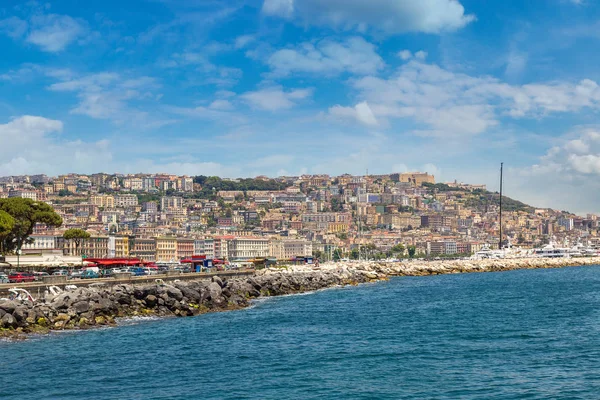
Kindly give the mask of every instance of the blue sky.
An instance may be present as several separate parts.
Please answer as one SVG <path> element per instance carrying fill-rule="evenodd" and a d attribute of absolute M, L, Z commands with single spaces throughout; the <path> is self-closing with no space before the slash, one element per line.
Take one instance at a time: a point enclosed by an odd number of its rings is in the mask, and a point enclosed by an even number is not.
<path fill-rule="evenodd" d="M 211 0 L 168 0 L 88 1 L 31 2 L 4 0 L 0 6 L 0 175 L 35 173 L 158 172 L 228 176 L 295 175 L 304 173 L 355 174 L 428 170 L 440 181 L 456 180 L 497 186 L 499 162 L 505 161 L 507 194 L 539 205 L 584 212 L 599 212 L 600 134 L 596 120 L 600 102 L 599 74 L 600 8 L 593 0 L 482 1 L 478 0 Z"/>

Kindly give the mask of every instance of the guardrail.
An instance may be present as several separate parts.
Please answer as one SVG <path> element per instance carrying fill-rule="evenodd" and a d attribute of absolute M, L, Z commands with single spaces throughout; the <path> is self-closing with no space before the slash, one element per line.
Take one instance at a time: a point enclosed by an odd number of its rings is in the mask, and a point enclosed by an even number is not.
<path fill-rule="evenodd" d="M 101 284 L 111 286 L 122 284 L 137 284 L 154 283 L 156 279 L 161 279 L 165 282 L 192 280 L 211 279 L 214 275 L 223 278 L 229 278 L 254 275 L 255 270 L 250 270 L 223 271 L 215 272 L 186 273 L 174 274 L 163 274 L 140 276 L 88 279 L 73 279 L 60 282 L 38 282 L 0 284 L 0 297 L 4 297 L 9 294 L 8 290 L 12 288 L 22 288 L 28 290 L 35 298 L 39 298 L 46 288 L 50 286 L 55 286 L 63 288 L 68 285 L 75 285 L 79 287 L 89 286 L 95 284 Z"/>

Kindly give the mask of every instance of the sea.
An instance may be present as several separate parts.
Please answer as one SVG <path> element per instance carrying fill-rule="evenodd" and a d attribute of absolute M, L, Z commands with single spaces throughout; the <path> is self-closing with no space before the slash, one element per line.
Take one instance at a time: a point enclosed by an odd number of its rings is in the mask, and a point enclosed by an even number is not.
<path fill-rule="evenodd" d="M 36 336 L 21 342 L 0 342 L 0 399 L 398 399 L 600 399 L 600 267 L 573 267 L 564 269 L 524 270 L 508 272 L 393 278 L 389 281 L 260 300 L 247 309 L 185 318 L 121 320 L 119 327 Z"/>

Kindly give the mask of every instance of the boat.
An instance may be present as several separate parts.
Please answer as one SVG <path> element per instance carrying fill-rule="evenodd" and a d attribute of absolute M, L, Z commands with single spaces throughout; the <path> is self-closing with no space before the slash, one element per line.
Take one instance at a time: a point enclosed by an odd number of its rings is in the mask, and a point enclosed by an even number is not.
<path fill-rule="evenodd" d="M 572 256 L 571 249 L 567 247 L 557 247 L 553 241 L 549 241 L 551 242 L 546 245 L 538 249 L 534 249 L 533 253 L 534 257 L 549 258 L 567 258 Z"/>
<path fill-rule="evenodd" d="M 492 250 L 488 244 L 484 244 L 480 250 L 475 253 L 472 257 L 474 259 L 497 259 L 504 258 L 505 256 L 504 252 L 500 250 Z"/>

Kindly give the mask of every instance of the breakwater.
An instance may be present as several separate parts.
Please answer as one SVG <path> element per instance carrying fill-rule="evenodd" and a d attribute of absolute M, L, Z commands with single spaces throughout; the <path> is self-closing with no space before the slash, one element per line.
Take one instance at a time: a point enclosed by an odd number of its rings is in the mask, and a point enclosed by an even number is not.
<path fill-rule="evenodd" d="M 344 262 L 323 264 L 318 269 L 311 266 L 294 266 L 261 270 L 249 277 L 222 278 L 215 276 L 210 280 L 196 280 L 165 283 L 161 281 L 154 283 L 131 283 L 109 286 L 103 285 L 73 288 L 54 295 L 48 293 L 40 299 L 34 301 L 24 300 L 0 300 L 0 336 L 19 337 L 29 333 L 46 333 L 52 330 L 83 329 L 115 324 L 115 318 L 138 316 L 194 316 L 204 313 L 240 309 L 248 306 L 254 298 L 300 293 L 341 285 L 351 285 L 377 281 L 392 276 L 418 276 L 463 273 L 507 271 L 521 269 L 546 268 L 600 264 L 600 257 L 587 258 L 568 258 L 546 259 L 537 258 L 519 259 L 424 261 L 393 262 Z"/>
<path fill-rule="evenodd" d="M 139 316 L 196 316 L 203 313 L 239 309 L 249 306 L 252 299 L 264 296 L 273 296 L 306 292 L 339 285 L 350 285 L 385 279 L 385 275 L 353 268 L 344 268 L 335 271 L 263 270 L 250 277 L 225 279 L 215 276 L 210 280 L 183 281 L 168 283 L 161 281 L 150 284 L 122 284 L 111 286 L 102 285 L 72 288 L 56 294 L 46 293 L 43 298 L 35 300 L 0 300 L 0 336 L 21 338 L 30 333 L 46 333 L 53 330 L 85 329 L 115 324 L 115 318 Z"/>

